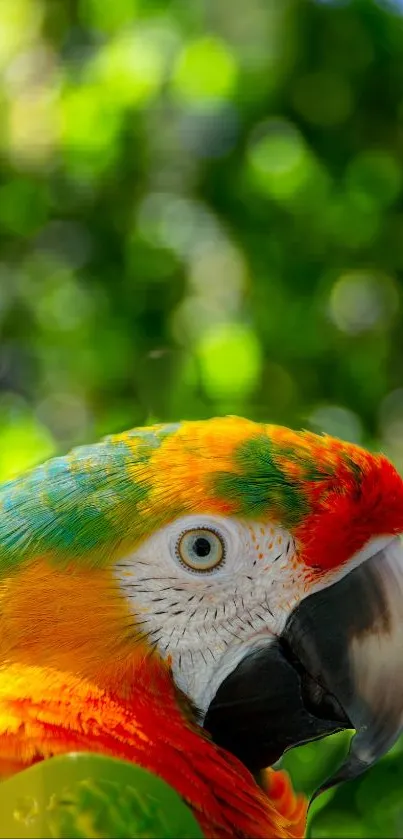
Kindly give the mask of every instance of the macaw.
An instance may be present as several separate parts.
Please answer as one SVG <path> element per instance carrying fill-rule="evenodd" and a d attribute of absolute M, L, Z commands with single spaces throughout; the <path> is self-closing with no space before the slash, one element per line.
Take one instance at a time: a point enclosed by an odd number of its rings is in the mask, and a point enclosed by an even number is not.
<path fill-rule="evenodd" d="M 0 774 L 4 778 L 43 759 L 69 752 L 89 751 L 132 761 L 160 776 L 174 788 L 193 811 L 206 837 L 295 837 L 304 835 L 307 802 L 293 792 L 285 775 L 268 768 L 290 747 L 345 728 L 356 730 L 347 760 L 328 784 L 360 774 L 390 748 L 401 731 L 403 707 L 403 549 L 403 481 L 387 458 L 333 438 L 232 417 L 137 428 L 57 457 L 0 486 Z"/>

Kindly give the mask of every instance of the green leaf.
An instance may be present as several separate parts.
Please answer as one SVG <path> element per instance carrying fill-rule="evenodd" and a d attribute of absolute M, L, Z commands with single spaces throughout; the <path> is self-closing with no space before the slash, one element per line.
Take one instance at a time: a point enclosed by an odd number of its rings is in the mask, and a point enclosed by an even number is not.
<path fill-rule="evenodd" d="M 21 772 L 0 784 L 0 839 L 72 839 L 100 839 L 110 837 L 121 839 L 128 837 L 155 839 L 201 839 L 203 835 L 193 815 L 177 793 L 161 779 L 136 765 L 102 756 L 83 753 L 75 753 L 43 761 Z"/>
<path fill-rule="evenodd" d="M 399 837 L 403 835 L 403 754 L 397 751 L 383 759 L 362 776 L 337 788 L 321 809 L 313 810 L 310 821 L 309 836 L 313 839 L 322 839 L 322 837 L 363 837 L 363 839 L 381 839 L 386 836 Z"/>

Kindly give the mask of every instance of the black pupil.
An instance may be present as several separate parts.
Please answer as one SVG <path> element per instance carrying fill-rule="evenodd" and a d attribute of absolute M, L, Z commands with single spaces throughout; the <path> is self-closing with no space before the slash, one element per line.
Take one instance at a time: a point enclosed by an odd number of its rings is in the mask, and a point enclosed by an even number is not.
<path fill-rule="evenodd" d="M 199 557 L 204 557 L 208 556 L 211 551 L 211 545 L 208 539 L 204 537 L 197 537 L 194 542 L 193 547 L 195 554 Z"/>

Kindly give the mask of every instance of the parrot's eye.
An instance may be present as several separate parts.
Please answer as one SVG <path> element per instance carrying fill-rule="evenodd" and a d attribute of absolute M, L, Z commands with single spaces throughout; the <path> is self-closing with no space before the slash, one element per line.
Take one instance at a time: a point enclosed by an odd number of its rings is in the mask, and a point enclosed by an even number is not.
<path fill-rule="evenodd" d="M 210 571 L 215 568 L 223 562 L 225 558 L 225 545 L 218 533 L 210 529 L 204 528 L 187 530 L 180 537 L 176 546 L 176 552 L 179 559 L 182 563 L 192 570 L 198 572 L 205 572 Z"/>

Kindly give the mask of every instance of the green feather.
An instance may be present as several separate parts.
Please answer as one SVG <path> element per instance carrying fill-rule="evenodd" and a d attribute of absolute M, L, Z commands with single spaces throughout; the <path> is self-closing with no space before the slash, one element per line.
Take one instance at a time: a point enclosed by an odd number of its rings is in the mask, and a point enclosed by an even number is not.
<path fill-rule="evenodd" d="M 267 435 L 258 434 L 240 445 L 234 455 L 234 473 L 216 473 L 213 478 L 214 493 L 237 503 L 240 515 L 258 518 L 268 512 L 268 503 L 274 514 L 278 514 L 284 526 L 290 526 L 297 523 L 308 511 L 308 505 L 302 491 L 292 482 L 288 480 L 277 464 L 275 458 L 277 450 Z"/>

